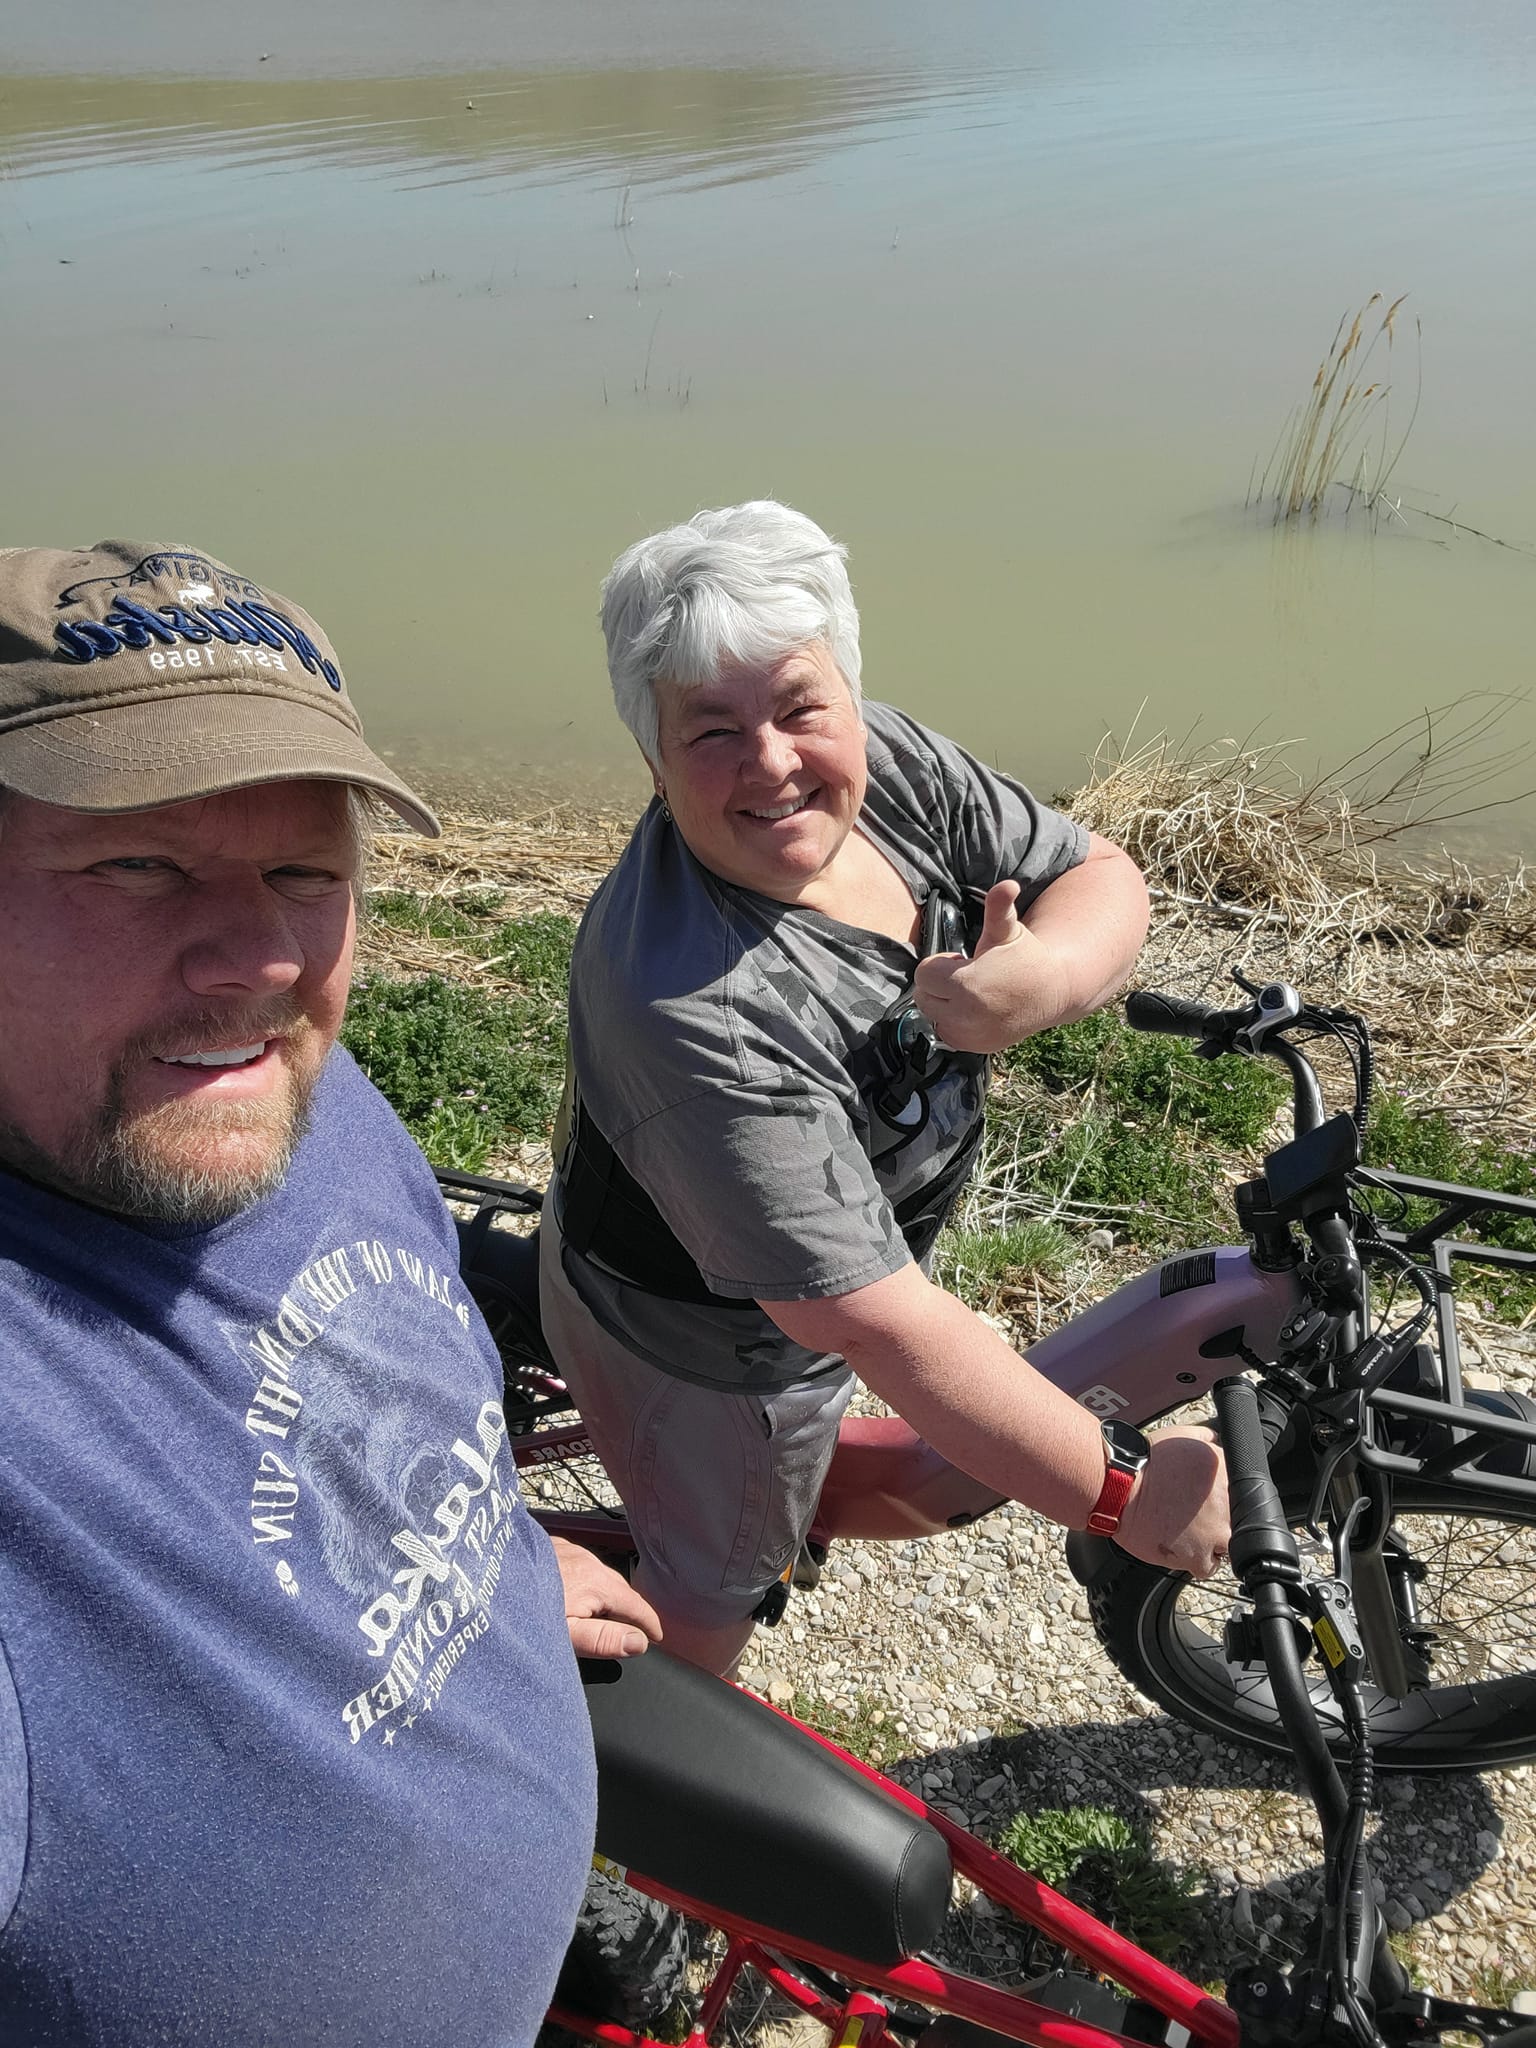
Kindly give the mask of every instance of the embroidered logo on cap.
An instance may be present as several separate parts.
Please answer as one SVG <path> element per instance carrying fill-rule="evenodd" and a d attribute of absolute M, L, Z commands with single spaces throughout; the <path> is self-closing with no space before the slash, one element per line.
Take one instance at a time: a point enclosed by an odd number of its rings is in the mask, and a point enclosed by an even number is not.
<path fill-rule="evenodd" d="M 60 611 L 81 602 L 84 591 L 104 583 L 116 593 L 102 620 L 57 621 L 54 634 L 58 652 L 65 660 L 83 664 L 156 645 L 221 642 L 290 650 L 310 674 L 320 674 L 335 693 L 343 689 L 341 673 L 299 626 L 273 607 L 260 587 L 195 556 L 161 553 L 142 558 L 125 577 L 89 579 L 60 592 L 56 602 Z M 151 607 L 127 595 L 127 591 L 173 574 L 185 579 L 177 590 L 177 603 Z M 213 577 L 225 590 L 225 602 L 213 603 L 217 590 Z"/>

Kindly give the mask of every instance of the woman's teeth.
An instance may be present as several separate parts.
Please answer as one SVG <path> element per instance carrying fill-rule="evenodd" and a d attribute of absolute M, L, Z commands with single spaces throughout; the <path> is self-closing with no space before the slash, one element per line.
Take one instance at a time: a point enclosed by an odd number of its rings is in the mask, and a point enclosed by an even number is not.
<path fill-rule="evenodd" d="M 227 1066 L 248 1063 L 261 1055 L 266 1050 L 266 1040 L 250 1046 L 213 1051 L 203 1051 L 173 1056 L 161 1056 L 161 1063 L 203 1066 Z"/>
<path fill-rule="evenodd" d="M 809 801 L 809 797 L 803 797 L 780 806 L 769 809 L 751 810 L 749 814 L 756 818 L 769 821 L 776 821 L 792 815 L 803 807 Z"/>

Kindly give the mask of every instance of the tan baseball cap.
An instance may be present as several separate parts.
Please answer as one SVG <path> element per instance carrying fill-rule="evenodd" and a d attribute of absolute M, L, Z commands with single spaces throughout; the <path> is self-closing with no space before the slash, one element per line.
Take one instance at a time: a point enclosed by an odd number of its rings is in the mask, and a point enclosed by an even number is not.
<path fill-rule="evenodd" d="M 441 829 L 431 809 L 367 747 L 334 651 L 316 623 L 300 608 L 191 547 L 113 540 L 84 550 L 0 549 L 0 783 L 34 799 L 85 811 L 126 813 L 273 780 L 336 780 L 375 790 L 412 828 L 435 838 Z"/>

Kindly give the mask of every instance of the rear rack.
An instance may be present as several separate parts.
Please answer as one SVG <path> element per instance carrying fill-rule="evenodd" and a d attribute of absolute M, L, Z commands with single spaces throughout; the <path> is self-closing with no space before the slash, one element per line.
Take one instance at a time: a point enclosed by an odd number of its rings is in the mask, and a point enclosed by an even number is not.
<path fill-rule="evenodd" d="M 1389 1451 L 1368 1438 L 1358 1447 L 1362 1462 L 1394 1477 L 1426 1481 L 1461 1497 L 1471 1510 L 1479 1503 L 1505 1502 L 1529 1509 L 1536 1501 L 1536 1479 L 1487 1471 L 1474 1463 L 1504 1442 L 1536 1446 L 1536 1422 L 1468 1405 L 1454 1290 L 1457 1263 L 1536 1274 L 1536 1253 L 1453 1235 L 1487 1214 L 1510 1216 L 1536 1224 L 1536 1199 L 1388 1170 L 1366 1169 L 1356 1175 L 1361 1184 L 1438 1205 L 1426 1222 L 1407 1228 L 1391 1228 L 1377 1220 L 1380 1241 L 1405 1253 L 1437 1277 L 1435 1315 L 1444 1380 L 1443 1398 L 1433 1399 L 1389 1386 L 1374 1387 L 1367 1397 L 1367 1408 L 1385 1417 L 1439 1423 L 1447 1429 L 1447 1442 L 1428 1457 L 1411 1457 Z"/>

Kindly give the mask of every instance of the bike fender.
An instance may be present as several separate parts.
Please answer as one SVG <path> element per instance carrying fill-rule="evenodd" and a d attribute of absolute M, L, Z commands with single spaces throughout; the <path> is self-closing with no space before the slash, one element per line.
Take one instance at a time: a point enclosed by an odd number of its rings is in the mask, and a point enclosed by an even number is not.
<path fill-rule="evenodd" d="M 1090 1587 L 1119 1553 L 1110 1539 L 1090 1531 L 1068 1531 L 1065 1545 L 1067 1561 L 1077 1583 L 1086 1588 Z"/>

